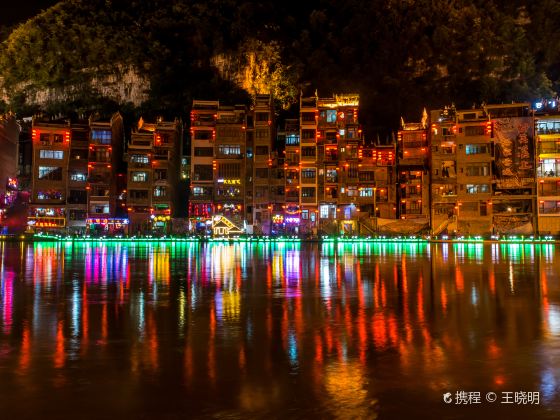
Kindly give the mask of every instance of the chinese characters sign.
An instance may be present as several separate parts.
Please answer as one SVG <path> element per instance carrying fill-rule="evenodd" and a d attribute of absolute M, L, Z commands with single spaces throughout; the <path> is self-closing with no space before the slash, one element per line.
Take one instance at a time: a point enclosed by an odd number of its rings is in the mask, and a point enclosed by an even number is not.
<path fill-rule="evenodd" d="M 516 117 L 514 118 L 503 118 L 494 120 L 495 154 L 495 160 L 497 169 L 496 176 L 496 180 L 497 188 L 516 188 L 520 187 L 531 186 L 534 181 L 533 126 L 530 117 Z"/>

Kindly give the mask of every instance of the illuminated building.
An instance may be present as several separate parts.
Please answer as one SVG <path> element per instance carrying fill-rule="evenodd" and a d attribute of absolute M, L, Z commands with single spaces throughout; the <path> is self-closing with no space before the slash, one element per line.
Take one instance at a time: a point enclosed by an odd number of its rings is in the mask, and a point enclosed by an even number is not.
<path fill-rule="evenodd" d="M 11 204 L 15 199 L 17 192 L 17 186 L 16 177 L 18 173 L 18 142 L 21 129 L 16 120 L 14 115 L 5 115 L 0 117 L 0 209 Z"/>
<path fill-rule="evenodd" d="M 501 235 L 510 234 L 532 235 L 536 232 L 537 221 L 536 194 L 536 176 L 534 122 L 529 103 L 513 103 L 515 104 L 489 105 L 483 106 L 491 122 L 486 124 L 486 134 L 491 137 L 490 150 L 486 152 L 477 145 L 466 144 L 465 151 L 468 155 L 491 155 L 492 171 L 492 198 L 487 203 L 482 201 L 478 204 L 483 211 L 486 203 L 486 212 L 492 216 L 492 233 Z M 542 190 L 546 195 L 549 191 L 545 183 Z"/>
<path fill-rule="evenodd" d="M 215 134 L 212 153 L 213 159 L 213 195 L 214 215 L 222 215 L 238 227 L 242 227 L 245 219 L 245 193 L 247 181 L 245 176 L 246 172 L 246 140 L 247 122 L 246 107 L 241 105 L 233 106 L 226 106 L 220 105 L 217 114 L 215 129 Z"/>
<path fill-rule="evenodd" d="M 140 119 L 136 129 L 132 132 L 131 137 L 127 150 L 126 159 L 128 163 L 127 172 L 127 188 L 120 194 L 126 194 L 126 204 L 130 224 L 129 233 L 153 233 L 168 234 L 172 232 L 172 219 L 175 215 L 178 204 L 179 190 L 179 179 L 181 167 L 182 126 L 179 120 L 168 122 L 158 119 L 156 123 L 147 123 Z"/>
<path fill-rule="evenodd" d="M 279 226 L 281 222 L 282 230 L 287 234 L 295 234 L 299 228 L 300 220 L 299 194 L 300 184 L 299 178 L 300 152 L 300 140 L 299 119 L 286 119 L 283 130 L 280 137 L 284 142 L 284 206 L 284 213 L 281 218 L 277 217 L 276 221 Z"/>
<path fill-rule="evenodd" d="M 425 110 L 421 123 L 406 123 L 402 119 L 401 128 L 398 132 L 398 164 L 397 168 L 398 176 L 397 201 L 397 217 L 401 219 L 410 219 L 426 226 L 429 224 L 429 179 L 427 125 L 429 119 Z"/>
<path fill-rule="evenodd" d="M 33 157 L 31 187 L 31 194 L 29 210 L 28 225 L 33 230 L 64 230 L 66 226 L 67 214 L 66 201 L 68 189 L 68 168 L 71 134 L 70 120 L 51 120 L 34 116 L 32 124 Z"/>
<path fill-rule="evenodd" d="M 105 220 L 113 218 L 121 219 L 126 213 L 126 209 L 122 205 L 124 201 L 124 191 L 126 187 L 125 170 L 123 158 L 124 130 L 122 115 L 116 112 L 110 119 L 102 119 L 95 115 L 90 116 L 89 121 L 90 132 L 89 145 L 88 179 L 86 188 L 88 200 L 87 207 L 89 221 Z M 108 231 L 109 225 L 105 223 L 91 223 L 86 226 L 89 232 L 99 234 Z"/>
<path fill-rule="evenodd" d="M 300 131 L 299 136 L 300 141 L 299 152 L 300 159 L 299 168 L 299 183 L 296 187 L 299 197 L 299 216 L 300 220 L 299 225 L 300 233 L 310 234 L 317 232 L 318 222 L 318 170 L 319 166 L 318 157 L 318 138 L 319 134 L 318 127 L 319 112 L 318 107 L 318 98 L 316 95 L 311 97 L 300 97 L 299 121 L 299 127 Z"/>
<path fill-rule="evenodd" d="M 272 208 L 271 199 L 272 138 L 274 134 L 272 99 L 269 95 L 257 95 L 252 109 L 248 111 L 244 105 L 228 106 L 220 105 L 219 101 L 194 101 L 191 113 L 191 187 L 189 205 L 189 218 L 192 231 L 210 233 L 214 215 L 226 217 L 239 228 L 246 226 L 248 233 L 270 233 Z"/>
<path fill-rule="evenodd" d="M 532 119 L 529 114 L 529 103 L 507 105 L 487 105 L 480 109 L 458 110 L 452 107 L 441 110 L 432 111 L 430 124 L 432 186 L 431 190 L 432 232 L 436 235 L 447 232 L 463 235 L 518 234 L 532 234 L 534 230 L 533 204 L 534 200 L 534 168 Z"/>
<path fill-rule="evenodd" d="M 214 141 L 216 134 L 216 121 L 218 116 L 219 102 L 194 100 L 192 105 L 190 126 L 191 148 L 191 169 L 189 203 L 189 218 L 192 230 L 201 233 L 209 233 L 214 209 L 213 203 L 214 189 Z"/>
<path fill-rule="evenodd" d="M 536 171 L 537 183 L 537 195 L 538 233 L 542 235 L 560 235 L 560 107 L 557 100 L 539 101 L 535 107 L 535 123 L 536 139 L 537 167 Z"/>
<path fill-rule="evenodd" d="M 85 231 L 88 208 L 87 195 L 87 186 L 89 154 L 89 124 L 87 120 L 72 122 L 70 129 L 71 133 L 70 140 L 70 147 L 68 164 L 67 203 L 67 225 L 70 231 L 83 233 Z"/>
<path fill-rule="evenodd" d="M 275 135 L 275 130 L 273 106 L 273 101 L 271 95 L 256 95 L 253 106 L 249 114 L 247 136 L 247 188 L 247 217 L 248 225 L 252 225 L 252 232 L 258 234 L 271 234 L 273 207 L 271 203 L 272 197 L 271 185 L 272 165 L 272 140 Z"/>

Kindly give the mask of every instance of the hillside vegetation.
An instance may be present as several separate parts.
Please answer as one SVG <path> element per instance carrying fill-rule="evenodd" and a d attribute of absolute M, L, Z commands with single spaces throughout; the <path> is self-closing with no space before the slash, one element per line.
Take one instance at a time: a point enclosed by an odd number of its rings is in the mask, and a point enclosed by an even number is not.
<path fill-rule="evenodd" d="M 296 101 L 300 91 L 311 95 L 317 88 L 321 96 L 342 91 L 360 92 L 362 99 L 362 119 L 370 133 L 395 128 L 402 114 L 406 119 L 418 118 L 423 107 L 435 107 L 454 102 L 459 106 L 470 107 L 473 103 L 529 100 L 557 94 L 560 80 L 560 51 L 557 47 L 560 36 L 560 0 L 525 1 L 487 0 L 364 0 L 291 2 L 232 0 L 154 0 L 150 1 L 90 0 L 65 0 L 16 28 L 3 43 L 0 50 L 0 72 L 6 105 L 21 114 L 33 112 L 39 108 L 64 111 L 65 106 L 84 110 L 101 107 L 128 107 L 138 112 L 185 116 L 192 98 L 219 98 L 225 101 L 249 101 L 252 94 L 272 91 L 284 108 Z M 102 87 L 106 80 L 118 81 L 126 75 L 146 94 L 127 97 L 128 88 L 114 98 Z"/>

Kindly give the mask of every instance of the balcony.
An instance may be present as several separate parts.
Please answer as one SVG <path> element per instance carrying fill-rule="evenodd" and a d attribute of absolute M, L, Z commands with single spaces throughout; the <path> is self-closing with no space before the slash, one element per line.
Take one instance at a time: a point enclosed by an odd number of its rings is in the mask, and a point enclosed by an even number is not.
<path fill-rule="evenodd" d="M 90 195 L 89 200 L 91 202 L 106 202 L 108 203 L 110 198 L 109 197 L 108 195 L 92 195 L 94 194 Z"/>
<path fill-rule="evenodd" d="M 550 142 L 546 141 L 548 142 L 543 142 L 539 143 L 538 150 L 539 155 L 552 154 L 560 154 L 560 142 Z"/>
<path fill-rule="evenodd" d="M 556 178 L 560 177 L 560 169 L 554 170 L 552 169 L 547 171 L 545 170 L 539 170 L 541 169 L 537 170 L 537 177 L 540 178 Z"/>
<path fill-rule="evenodd" d="M 110 184 L 111 180 L 110 176 L 103 176 L 93 175 L 89 177 L 88 176 L 87 182 L 94 184 Z"/>

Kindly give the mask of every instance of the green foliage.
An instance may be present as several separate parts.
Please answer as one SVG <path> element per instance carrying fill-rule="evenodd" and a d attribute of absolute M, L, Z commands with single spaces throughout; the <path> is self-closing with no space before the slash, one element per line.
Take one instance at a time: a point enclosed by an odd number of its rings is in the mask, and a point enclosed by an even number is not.
<path fill-rule="evenodd" d="M 0 52 L 0 73 L 11 100 L 12 108 L 21 111 L 30 105 L 29 94 L 44 89 L 71 85 L 85 86 L 95 77 L 116 73 L 131 66 L 150 81 L 149 99 L 136 111 L 144 114 L 185 115 L 193 98 L 249 101 L 249 95 L 269 89 L 286 106 L 296 99 L 300 89 L 309 94 L 317 88 L 321 96 L 343 91 L 361 93 L 364 121 L 371 132 L 396 127 L 401 115 L 408 119 L 417 119 L 422 107 L 436 107 L 454 102 L 459 106 L 470 107 L 473 103 L 529 100 L 554 94 L 560 87 L 560 31 L 557 24 L 560 20 L 560 0 L 544 0 L 537 2 L 526 0 L 350 0 L 343 1 L 321 0 L 302 2 L 295 7 L 289 2 L 237 0 L 65 0 L 15 29 L 2 45 Z M 73 97 L 71 104 L 85 109 L 99 105 L 110 107 L 118 106 L 84 89 L 82 97 Z M 219 55 L 238 63 L 237 70 L 228 74 L 218 70 L 213 62 Z"/>

